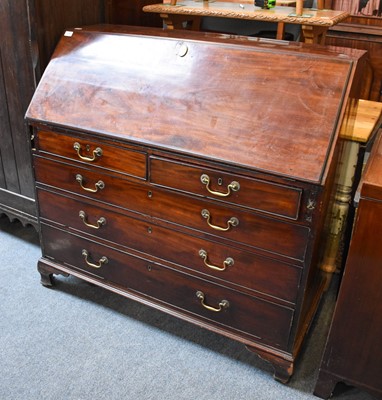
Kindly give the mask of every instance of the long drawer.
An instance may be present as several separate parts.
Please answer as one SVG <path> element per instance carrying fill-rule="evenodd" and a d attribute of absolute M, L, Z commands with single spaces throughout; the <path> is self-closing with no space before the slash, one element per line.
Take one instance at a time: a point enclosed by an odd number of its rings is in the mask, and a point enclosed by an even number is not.
<path fill-rule="evenodd" d="M 147 157 L 146 153 L 130 148 L 123 147 L 107 142 L 102 142 L 93 140 L 88 137 L 84 138 L 79 136 L 75 136 L 62 134 L 51 131 L 39 130 L 37 136 L 39 152 L 46 153 L 65 158 L 91 166 L 132 176 L 146 180 L 147 170 Z"/>
<path fill-rule="evenodd" d="M 44 256 L 97 278 L 127 290 L 147 296 L 169 307 L 175 307 L 180 311 L 202 319 L 215 325 L 219 325 L 230 330 L 237 331 L 258 341 L 270 344 L 275 347 L 285 350 L 288 344 L 289 334 L 294 312 L 291 308 L 282 306 L 215 284 L 205 281 L 146 260 L 107 247 L 72 234 L 41 224 L 42 235 L 50 240 L 45 241 L 43 250 Z"/>
<path fill-rule="evenodd" d="M 155 184 L 179 190 L 225 202 L 242 206 L 247 208 L 296 220 L 298 218 L 302 194 L 302 189 L 268 182 L 257 179 L 253 179 L 219 170 L 177 162 L 166 159 L 155 157 L 150 157 L 150 181 Z"/>
<path fill-rule="evenodd" d="M 178 265 L 198 273 L 245 288 L 272 296 L 294 304 L 301 277 L 301 268 L 290 264 L 281 262 L 230 246 L 226 246 L 216 242 L 185 234 L 175 230 L 165 228 L 149 222 L 130 217 L 122 213 L 105 209 L 93 203 L 86 202 L 78 198 L 56 194 L 49 191 L 37 189 L 41 219 L 54 221 L 66 227 L 98 237 Z"/>
<path fill-rule="evenodd" d="M 272 254 L 276 254 L 300 261 L 304 260 L 309 239 L 310 228 L 305 226 L 249 212 L 239 208 L 230 207 L 212 200 L 206 200 L 161 189 L 152 190 L 151 200 L 156 207 L 152 207 L 151 215 L 157 218 L 205 232 L 216 237 L 242 243 L 253 248 L 264 250 Z"/>
<path fill-rule="evenodd" d="M 37 181 L 46 184 L 131 210 L 135 212 L 142 213 L 181 226 L 204 232 L 217 238 L 221 238 L 234 242 L 238 242 L 254 248 L 264 250 L 272 254 L 276 254 L 300 261 L 304 260 L 309 238 L 310 229 L 304 226 L 255 214 L 236 208 L 227 207 L 222 204 L 162 189 L 148 187 L 112 176 L 89 170 L 73 165 L 61 163 L 35 156 L 35 172 Z"/>

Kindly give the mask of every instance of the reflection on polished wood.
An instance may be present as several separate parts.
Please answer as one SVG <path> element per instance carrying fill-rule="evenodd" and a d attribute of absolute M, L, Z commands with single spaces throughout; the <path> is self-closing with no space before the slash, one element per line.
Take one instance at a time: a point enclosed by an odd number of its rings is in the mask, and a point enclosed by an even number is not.
<path fill-rule="evenodd" d="M 277 6 L 271 9 L 263 9 L 256 7 L 251 3 L 223 2 L 199 2 L 187 0 L 178 3 L 174 5 L 162 3 L 144 6 L 142 11 L 160 14 L 168 29 L 183 29 L 185 25 L 192 30 L 199 30 L 201 17 L 211 17 L 228 18 L 257 21 L 272 22 L 278 24 L 277 34 L 276 39 L 283 39 L 284 35 L 284 24 L 294 24 L 301 25 L 305 43 L 317 43 L 324 44 L 325 36 L 329 27 L 333 26 L 347 18 L 350 15 L 346 12 L 334 10 L 323 10 L 303 9 L 302 15 L 296 15 L 296 8 L 292 7 Z"/>

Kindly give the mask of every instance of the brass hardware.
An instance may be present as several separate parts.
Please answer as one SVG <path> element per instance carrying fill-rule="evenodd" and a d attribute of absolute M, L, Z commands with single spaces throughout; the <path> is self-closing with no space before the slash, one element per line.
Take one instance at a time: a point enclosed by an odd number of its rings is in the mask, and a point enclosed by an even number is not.
<path fill-rule="evenodd" d="M 210 217 L 211 219 L 210 213 L 207 209 L 203 209 L 201 212 L 202 217 L 206 219 L 207 220 L 207 224 L 212 228 L 219 231 L 227 231 L 232 227 L 230 226 L 235 227 L 239 225 L 239 220 L 235 217 L 231 217 L 227 222 L 227 227 L 225 227 L 225 228 L 214 225 L 210 223 Z"/>
<path fill-rule="evenodd" d="M 98 181 L 95 185 L 95 189 L 87 188 L 83 186 L 83 178 L 81 174 L 77 174 L 76 177 L 76 181 L 80 184 L 81 188 L 88 192 L 95 193 L 99 190 L 101 190 L 105 188 L 105 185 L 103 181 L 101 180 Z"/>
<path fill-rule="evenodd" d="M 316 201 L 312 199 L 308 199 L 307 208 L 307 209 L 311 211 L 315 209 L 316 205 Z"/>
<path fill-rule="evenodd" d="M 240 186 L 239 182 L 235 181 L 232 181 L 227 187 L 227 192 L 223 193 L 225 192 L 214 191 L 209 187 L 210 181 L 210 177 L 206 174 L 202 174 L 200 178 L 200 181 L 205 185 L 208 192 L 214 195 L 222 197 L 226 197 L 230 195 L 232 190 L 234 192 L 239 190 Z M 218 182 L 222 182 L 221 177 L 220 179 L 219 177 Z"/>
<path fill-rule="evenodd" d="M 214 266 L 214 265 L 208 263 L 208 253 L 204 249 L 200 249 L 202 250 L 199 250 L 199 256 L 203 259 L 205 266 L 214 270 L 220 271 L 224 271 L 226 268 L 234 265 L 234 261 L 233 258 L 229 257 L 226 258 L 223 263 L 223 267 Z"/>
<path fill-rule="evenodd" d="M 86 161 L 92 162 L 96 160 L 97 157 L 101 157 L 103 153 L 102 149 L 99 147 L 98 147 L 94 150 L 93 151 L 93 157 L 91 158 L 86 156 L 82 156 L 80 153 L 81 149 L 81 145 L 77 142 L 75 142 L 73 146 L 73 147 L 77 153 L 78 156 L 81 160 Z"/>
<path fill-rule="evenodd" d="M 229 307 L 229 305 L 230 305 L 228 300 L 221 300 L 218 305 L 219 305 L 219 308 L 216 308 L 208 305 L 204 303 L 205 297 L 204 293 L 201 291 L 197 291 L 196 294 L 197 298 L 199 299 L 202 306 L 207 309 L 211 311 L 218 312 L 220 312 Z"/>
<path fill-rule="evenodd" d="M 85 212 L 82 210 L 79 212 L 79 216 L 85 225 L 88 227 L 96 229 L 100 229 L 100 227 L 106 224 L 106 218 L 102 217 L 99 218 L 96 225 L 91 224 L 86 221 L 87 217 Z"/>
<path fill-rule="evenodd" d="M 91 262 L 88 260 L 89 254 L 89 253 L 87 250 L 83 249 L 82 251 L 82 255 L 85 259 L 86 264 L 91 267 L 96 268 L 101 268 L 103 264 L 107 264 L 108 262 L 108 260 L 106 256 L 102 256 L 99 260 L 98 264 L 95 264 Z"/>

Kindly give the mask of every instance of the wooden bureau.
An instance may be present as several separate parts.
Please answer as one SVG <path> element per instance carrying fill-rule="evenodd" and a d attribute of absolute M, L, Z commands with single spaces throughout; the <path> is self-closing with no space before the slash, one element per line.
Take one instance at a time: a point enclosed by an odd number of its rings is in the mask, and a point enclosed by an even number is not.
<path fill-rule="evenodd" d="M 38 267 L 44 285 L 52 285 L 51 274 L 70 274 L 238 341 L 274 365 L 276 379 L 286 382 L 293 373 L 293 366 L 325 285 L 319 267 L 321 230 L 329 203 L 339 145 L 338 138 L 341 122 L 352 110 L 357 94 L 356 81 L 364 62 L 364 52 L 309 47 L 302 44 L 208 34 L 115 27 L 97 27 L 70 31 L 65 33 L 40 83 L 27 112 L 27 119 L 34 133 L 33 154 L 41 233 L 42 255 Z"/>

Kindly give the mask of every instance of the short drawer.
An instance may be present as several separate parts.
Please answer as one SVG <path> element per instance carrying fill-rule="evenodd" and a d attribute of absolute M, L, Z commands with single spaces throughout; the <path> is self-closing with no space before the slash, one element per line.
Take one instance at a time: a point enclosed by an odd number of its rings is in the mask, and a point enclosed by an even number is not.
<path fill-rule="evenodd" d="M 302 193 L 302 189 L 285 186 L 229 173 L 195 166 L 155 157 L 150 157 L 150 180 L 154 184 L 187 192 L 242 206 L 247 208 L 296 220 L 298 219 Z"/>
<path fill-rule="evenodd" d="M 245 211 L 239 208 L 229 207 L 224 204 L 178 193 L 158 189 L 152 191 L 151 199 L 153 203 L 151 215 L 166 221 L 170 221 L 174 224 L 188 227 L 197 230 L 202 234 L 206 233 L 220 239 L 220 238 L 247 245 L 256 249 L 260 249 L 272 254 L 282 255 L 292 259 L 304 261 L 310 236 L 310 228 L 299 224 Z"/>
<path fill-rule="evenodd" d="M 285 263 L 280 262 L 245 251 L 193 236 L 171 229 L 164 228 L 154 224 L 111 211 L 78 199 L 38 189 L 37 193 L 41 219 L 53 221 L 71 229 L 77 230 L 147 254 L 160 259 L 180 266 L 200 275 L 210 277 L 217 281 L 223 282 L 280 299 L 295 305 L 301 276 L 301 268 Z"/>
<path fill-rule="evenodd" d="M 146 163 L 147 157 L 144 152 L 90 139 L 57 133 L 53 131 L 38 130 L 36 139 L 38 151 L 80 162 L 91 166 L 132 176 L 146 180 Z"/>
<path fill-rule="evenodd" d="M 147 190 L 143 185 L 121 178 L 102 173 L 100 170 L 91 170 L 78 166 L 62 163 L 34 155 L 34 160 L 35 176 L 38 185 L 43 184 L 67 191 L 99 201 L 128 209 L 135 212 L 143 213 L 147 213 L 151 204 L 147 194 Z"/>
<path fill-rule="evenodd" d="M 285 350 L 287 346 L 294 312 L 291 308 L 285 307 L 214 284 L 176 271 L 158 264 L 114 250 L 42 224 L 42 236 L 44 240 L 44 256 L 91 275 L 129 291 L 148 297 L 152 300 L 170 308 L 175 308 L 181 312 L 221 327 L 226 330 L 234 331 L 275 347 Z"/>

